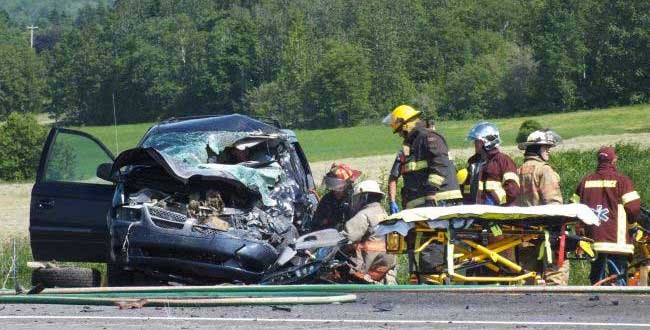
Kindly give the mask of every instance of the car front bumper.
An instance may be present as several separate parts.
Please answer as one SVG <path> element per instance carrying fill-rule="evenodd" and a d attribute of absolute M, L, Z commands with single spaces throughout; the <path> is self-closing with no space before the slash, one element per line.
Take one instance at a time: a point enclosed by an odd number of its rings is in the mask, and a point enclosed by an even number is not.
<path fill-rule="evenodd" d="M 126 221 L 109 216 L 109 226 L 111 235 L 111 257 L 113 262 L 124 267 L 140 271 L 161 273 L 181 277 L 197 279 L 207 282 L 234 282 L 257 283 L 268 269 L 274 264 L 278 257 L 278 251 L 266 242 L 249 238 L 239 237 L 246 234 L 242 231 L 220 231 L 202 226 L 198 227 L 190 221 L 181 222 L 161 222 L 151 215 L 147 207 L 142 206 L 139 221 Z"/>

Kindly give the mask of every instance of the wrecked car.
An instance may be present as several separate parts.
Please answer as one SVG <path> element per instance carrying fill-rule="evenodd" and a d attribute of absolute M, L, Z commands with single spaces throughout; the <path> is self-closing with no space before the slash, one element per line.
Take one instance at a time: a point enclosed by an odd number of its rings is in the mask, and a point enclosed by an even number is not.
<path fill-rule="evenodd" d="M 115 158 L 99 140 L 85 133 L 64 129 L 51 129 L 40 160 L 37 180 L 33 188 L 30 221 L 31 246 L 35 260 L 106 262 L 108 266 L 108 285 L 149 284 L 171 282 L 205 284 L 228 282 L 256 283 L 277 269 L 277 261 L 286 246 L 294 245 L 298 233 L 296 228 L 310 220 L 317 202 L 310 168 L 294 133 L 244 116 L 236 115 L 197 117 L 167 120 L 149 129 L 136 148 L 124 151 Z"/>

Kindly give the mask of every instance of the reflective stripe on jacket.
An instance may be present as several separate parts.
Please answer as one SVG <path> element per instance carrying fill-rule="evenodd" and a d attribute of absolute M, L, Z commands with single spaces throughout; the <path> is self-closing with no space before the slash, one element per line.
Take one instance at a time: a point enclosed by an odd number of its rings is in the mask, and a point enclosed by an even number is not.
<path fill-rule="evenodd" d="M 468 161 L 468 172 L 469 176 L 466 182 L 463 186 L 464 199 L 466 203 L 475 204 L 485 204 L 504 205 L 508 206 L 514 204 L 519 194 L 519 178 L 514 161 L 507 155 L 501 152 L 497 149 L 493 149 L 488 152 L 488 160 L 483 160 L 480 155 L 474 155 Z"/>
<path fill-rule="evenodd" d="M 629 178 L 619 172 L 613 164 L 600 164 L 597 171 L 584 177 L 573 196 L 571 201 L 585 204 L 591 208 L 601 221 L 599 226 L 591 226 L 587 228 L 588 234 L 595 241 L 594 248 L 597 252 L 624 254 L 632 254 L 634 250 L 628 230 L 628 223 L 633 223 L 638 219 L 640 212 L 640 197 Z"/>
<path fill-rule="evenodd" d="M 449 158 L 447 144 L 443 136 L 432 130 L 423 126 L 417 126 L 404 141 L 404 162 L 402 166 L 402 174 L 404 181 L 402 192 L 403 206 L 407 208 L 422 206 L 428 201 L 435 203 L 441 201 L 463 199 L 460 191 L 456 176 L 456 168 Z"/>

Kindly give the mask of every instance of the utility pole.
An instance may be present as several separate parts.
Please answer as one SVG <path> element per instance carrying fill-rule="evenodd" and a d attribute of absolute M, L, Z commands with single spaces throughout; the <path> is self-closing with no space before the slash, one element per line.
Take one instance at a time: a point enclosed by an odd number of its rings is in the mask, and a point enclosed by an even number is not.
<path fill-rule="evenodd" d="M 27 26 L 27 29 L 30 30 L 30 48 L 33 48 L 34 36 L 34 30 L 39 28 L 31 24 L 31 26 Z"/>

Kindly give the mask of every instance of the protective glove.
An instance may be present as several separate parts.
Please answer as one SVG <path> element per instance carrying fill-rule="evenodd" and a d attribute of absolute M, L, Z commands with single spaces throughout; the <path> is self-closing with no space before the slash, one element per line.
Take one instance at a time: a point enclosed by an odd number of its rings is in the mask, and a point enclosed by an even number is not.
<path fill-rule="evenodd" d="M 400 211 L 399 207 L 395 201 L 390 201 L 389 205 L 390 209 L 390 214 L 394 214 L 399 212 Z"/>

